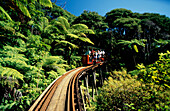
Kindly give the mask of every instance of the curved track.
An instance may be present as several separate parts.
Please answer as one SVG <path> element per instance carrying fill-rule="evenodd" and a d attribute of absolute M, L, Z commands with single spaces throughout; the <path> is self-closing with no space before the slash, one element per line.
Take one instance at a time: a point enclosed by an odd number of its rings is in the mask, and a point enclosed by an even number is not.
<path fill-rule="evenodd" d="M 30 108 L 29 111 L 67 111 L 65 110 L 69 111 L 82 110 L 82 105 L 80 101 L 80 97 L 79 93 L 78 82 L 81 75 L 82 77 L 83 73 L 98 66 L 98 64 L 95 65 L 93 65 L 85 67 L 80 67 L 67 72 L 52 82 L 44 91 L 38 98 Z"/>

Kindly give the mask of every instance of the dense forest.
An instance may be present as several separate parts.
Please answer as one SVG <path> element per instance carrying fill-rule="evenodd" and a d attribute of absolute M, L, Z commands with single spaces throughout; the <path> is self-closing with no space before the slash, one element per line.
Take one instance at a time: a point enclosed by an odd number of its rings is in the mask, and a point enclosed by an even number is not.
<path fill-rule="evenodd" d="M 0 110 L 27 110 L 35 100 L 52 81 L 63 74 L 67 71 L 82 65 L 81 58 L 83 46 L 92 46 L 101 48 L 105 50 L 107 57 L 108 72 L 105 79 L 104 85 L 99 90 L 99 94 L 92 103 L 92 106 L 87 108 L 89 110 L 151 110 L 170 110 L 170 104 L 170 54 L 169 50 L 170 46 L 170 18 L 156 13 L 142 13 L 144 14 L 135 13 L 130 10 L 121 8 L 112 10 L 104 16 L 99 15 L 98 13 L 85 10 L 79 17 L 75 16 L 57 5 L 49 0 L 0 0 L 0 85 L 1 89 L 0 100 L 1 101 Z"/>

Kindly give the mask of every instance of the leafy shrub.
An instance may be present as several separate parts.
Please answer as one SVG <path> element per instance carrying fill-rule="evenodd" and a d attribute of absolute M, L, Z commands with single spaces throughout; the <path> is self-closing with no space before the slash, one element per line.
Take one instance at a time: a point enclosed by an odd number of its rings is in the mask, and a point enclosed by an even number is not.
<path fill-rule="evenodd" d="M 146 66 L 145 66 L 142 64 L 138 64 L 137 68 L 140 69 L 137 72 L 137 74 L 140 80 L 151 84 L 156 84 L 164 86 L 169 89 L 170 87 L 170 81 L 169 83 L 170 79 L 170 53 L 168 50 L 167 53 L 160 53 L 159 56 L 159 60 L 158 60 L 154 63 L 150 65 Z"/>
<path fill-rule="evenodd" d="M 51 82 L 59 76 L 66 72 L 66 68 L 67 69 L 71 68 L 67 65 L 66 66 L 66 61 L 61 58 L 63 57 L 57 56 L 52 56 L 47 52 L 43 51 L 43 55 L 39 55 L 34 52 L 31 54 L 33 58 L 27 58 L 27 57 L 24 52 L 28 53 L 21 47 L 4 46 L 3 49 L 0 49 L 0 87 L 2 87 L 2 90 L 0 98 L 1 99 L 0 110 L 27 110 L 31 104 L 42 92 Z M 19 97 L 15 95 L 15 93 L 16 91 L 23 95 Z M 34 61 L 34 64 L 29 64 L 31 59 L 31 61 Z M 6 96 L 3 95 L 6 94 Z"/>
<path fill-rule="evenodd" d="M 170 107 L 168 106 L 169 104 L 169 98 L 170 94 L 167 92 L 169 91 L 164 89 L 166 88 L 157 85 L 145 84 L 142 82 L 137 80 L 137 76 L 132 76 L 129 74 L 127 74 L 126 70 L 121 70 L 123 71 L 114 71 L 111 73 L 111 77 L 108 78 L 108 81 L 105 81 L 103 86 L 104 87 L 100 88 L 99 95 L 97 98 L 97 110 L 107 111 L 107 110 L 111 111 L 118 110 L 152 110 L 150 109 L 159 110 L 168 110 Z"/>

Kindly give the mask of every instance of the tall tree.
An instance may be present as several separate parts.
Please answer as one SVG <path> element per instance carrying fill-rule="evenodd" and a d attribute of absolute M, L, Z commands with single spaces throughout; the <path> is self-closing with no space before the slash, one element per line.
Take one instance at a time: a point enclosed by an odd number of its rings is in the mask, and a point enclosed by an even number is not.
<path fill-rule="evenodd" d="M 65 59 L 69 61 L 67 62 L 70 63 L 70 58 L 73 52 L 76 48 L 79 48 L 80 44 L 86 42 L 92 44 L 93 44 L 90 39 L 86 37 L 86 34 L 94 34 L 94 32 L 85 25 L 83 24 L 75 24 L 71 26 L 69 25 L 71 24 L 69 24 L 67 19 L 61 16 L 57 18 L 57 21 L 54 21 L 53 25 L 56 26 L 56 27 L 59 32 L 58 36 L 57 36 L 55 41 L 53 43 L 54 46 L 53 47 L 54 49 L 52 50 L 55 50 L 55 48 L 62 49 L 60 48 L 64 48 L 64 50 L 59 50 L 62 51 L 63 51 Z"/>
<path fill-rule="evenodd" d="M 110 28 L 114 28 L 113 23 L 116 19 L 125 18 L 132 17 L 133 12 L 130 10 L 128 10 L 123 8 L 119 8 L 117 9 L 111 10 L 110 12 L 106 13 L 105 18 L 106 16 L 106 22 L 108 23 L 109 27 Z"/>
<path fill-rule="evenodd" d="M 96 31 L 102 30 L 106 30 L 107 26 L 108 27 L 106 23 L 104 21 L 105 19 L 106 18 L 100 15 L 96 12 L 86 11 L 83 12 L 83 13 L 74 20 L 72 24 L 82 23 L 83 24 L 87 25 L 90 29 L 94 29 Z"/>

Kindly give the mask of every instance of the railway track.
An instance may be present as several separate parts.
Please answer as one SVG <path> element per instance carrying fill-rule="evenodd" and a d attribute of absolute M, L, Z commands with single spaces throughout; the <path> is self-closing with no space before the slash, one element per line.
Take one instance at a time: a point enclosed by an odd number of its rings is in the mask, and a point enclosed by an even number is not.
<path fill-rule="evenodd" d="M 69 71 L 64 74 L 52 82 L 43 92 L 37 99 L 34 103 L 30 108 L 29 111 L 74 111 L 79 110 L 79 111 L 83 110 L 82 105 L 82 104 L 79 92 L 79 87 L 78 82 L 79 84 L 79 79 L 83 74 L 85 72 L 98 66 L 98 64 L 94 65 L 93 65 L 85 67 L 80 67 Z"/>

